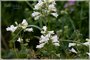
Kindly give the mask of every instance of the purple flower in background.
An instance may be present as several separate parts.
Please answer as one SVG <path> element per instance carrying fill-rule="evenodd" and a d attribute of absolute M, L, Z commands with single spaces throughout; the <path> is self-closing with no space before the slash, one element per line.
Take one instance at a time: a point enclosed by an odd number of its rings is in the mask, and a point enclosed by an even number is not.
<path fill-rule="evenodd" d="M 64 8 L 66 8 L 75 4 L 75 0 L 68 0 L 68 1 L 64 6 Z"/>
<path fill-rule="evenodd" d="M 64 6 L 64 8 L 68 8 L 71 12 L 75 10 L 74 9 L 72 6 L 75 5 L 75 0 L 68 0 L 68 1 Z"/>
<path fill-rule="evenodd" d="M 69 5 L 74 5 L 75 4 L 75 0 L 67 0 L 69 1 Z"/>

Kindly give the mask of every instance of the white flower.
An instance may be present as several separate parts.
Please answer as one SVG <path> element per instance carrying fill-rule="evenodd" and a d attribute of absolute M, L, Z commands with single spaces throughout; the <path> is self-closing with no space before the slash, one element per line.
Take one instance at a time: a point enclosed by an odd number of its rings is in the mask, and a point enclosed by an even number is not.
<path fill-rule="evenodd" d="M 55 35 L 51 37 L 53 43 L 54 42 L 59 42 L 58 39 L 57 35 Z"/>
<path fill-rule="evenodd" d="M 33 28 L 26 28 L 25 31 L 32 32 L 33 32 Z"/>
<path fill-rule="evenodd" d="M 40 41 L 38 42 L 42 43 L 45 42 L 45 43 L 50 39 L 46 36 L 41 35 Z"/>
<path fill-rule="evenodd" d="M 40 16 L 40 13 L 38 12 L 33 12 L 32 14 L 32 18 L 33 16 L 35 20 L 38 20 Z"/>
<path fill-rule="evenodd" d="M 78 53 L 77 52 L 73 47 L 70 51 L 74 53 Z"/>
<path fill-rule="evenodd" d="M 8 31 L 14 32 L 17 28 L 17 26 L 15 27 L 14 25 L 10 25 L 12 26 L 6 28 L 7 32 Z"/>
<path fill-rule="evenodd" d="M 20 42 L 24 39 L 21 39 L 20 36 L 17 41 Z"/>
<path fill-rule="evenodd" d="M 45 34 L 47 32 L 45 31 L 41 31 L 42 34 Z"/>
<path fill-rule="evenodd" d="M 86 55 L 87 53 L 90 57 L 90 53 L 87 52 Z"/>
<path fill-rule="evenodd" d="M 51 39 L 54 45 L 56 46 L 60 46 L 59 43 L 57 35 L 55 35 L 51 37 Z"/>
<path fill-rule="evenodd" d="M 77 44 L 75 43 L 69 43 L 69 46 L 67 47 L 75 46 Z"/>
<path fill-rule="evenodd" d="M 47 31 L 49 32 L 45 35 L 49 38 L 50 38 L 53 33 L 54 35 L 54 31 Z"/>
<path fill-rule="evenodd" d="M 52 13 L 50 14 L 57 18 L 58 16 L 58 14 L 56 13 Z"/>
<path fill-rule="evenodd" d="M 48 31 L 49 34 L 54 34 L 54 31 Z"/>
<path fill-rule="evenodd" d="M 83 43 L 83 45 L 88 46 L 90 45 L 90 42 L 87 42 Z"/>
<path fill-rule="evenodd" d="M 23 19 L 23 20 L 20 26 L 21 27 L 24 29 L 28 26 L 28 24 L 26 20 L 27 19 Z"/>
<path fill-rule="evenodd" d="M 32 14 L 32 18 L 33 17 L 40 15 L 40 13 L 38 12 L 33 12 Z"/>
<path fill-rule="evenodd" d="M 41 48 L 46 44 L 44 43 L 41 44 L 36 46 L 36 48 Z"/>
<path fill-rule="evenodd" d="M 33 19 L 38 20 L 40 16 L 37 16 Z"/>
<path fill-rule="evenodd" d="M 45 26 L 44 25 L 42 29 L 44 30 L 40 32 L 43 34 L 45 34 L 47 30 L 47 27 Z"/>
<path fill-rule="evenodd" d="M 59 43 L 52 43 L 56 46 L 60 46 Z"/>
<path fill-rule="evenodd" d="M 38 0 L 38 2 L 35 6 L 34 9 L 37 10 L 41 9 L 41 7 L 42 7 L 44 2 L 41 1 L 43 0 Z"/>
<path fill-rule="evenodd" d="M 48 8 L 50 10 L 48 11 L 52 11 L 56 12 L 57 11 L 55 5 L 54 4 L 50 4 Z"/>
<path fill-rule="evenodd" d="M 44 25 L 42 29 L 45 31 L 47 30 L 47 27 L 45 26 Z"/>
<path fill-rule="evenodd" d="M 86 39 L 87 42 L 83 43 L 83 45 L 88 46 L 90 45 L 90 39 Z"/>
<path fill-rule="evenodd" d="M 90 42 L 90 39 L 86 39 L 86 41 Z"/>

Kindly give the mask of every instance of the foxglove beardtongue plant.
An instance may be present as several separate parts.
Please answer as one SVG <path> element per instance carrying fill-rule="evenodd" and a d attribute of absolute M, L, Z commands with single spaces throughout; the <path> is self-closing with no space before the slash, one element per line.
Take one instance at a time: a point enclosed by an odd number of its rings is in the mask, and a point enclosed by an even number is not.
<path fill-rule="evenodd" d="M 56 19 L 58 16 L 58 12 L 55 6 L 56 5 L 55 0 L 38 0 L 37 4 L 35 5 L 33 9 L 34 9 L 33 13 L 30 15 L 35 19 L 33 20 L 37 20 L 37 24 L 39 19 L 39 21 L 40 27 L 35 25 L 29 25 L 26 19 L 23 19 L 21 23 L 17 24 L 19 23 L 15 22 L 16 26 L 12 25 L 11 26 L 6 28 L 7 31 L 10 31 L 14 33 L 11 35 L 15 35 L 13 34 L 17 35 L 11 40 L 16 40 L 13 42 L 17 41 L 15 42 L 21 42 L 19 43 L 23 46 L 20 47 L 24 47 L 24 44 L 25 46 L 25 50 L 26 48 L 29 49 L 26 47 L 27 43 L 31 42 L 33 39 L 34 38 L 38 38 L 36 39 L 35 40 L 39 39 L 37 40 L 39 40 L 38 43 L 40 44 L 36 45 L 35 44 L 35 49 L 36 47 L 38 51 L 39 49 L 38 54 L 40 51 L 40 55 L 42 51 L 42 54 L 43 57 L 44 55 L 43 56 L 44 53 L 46 54 L 47 54 L 48 56 L 47 52 L 51 54 L 48 55 L 53 54 L 54 52 L 57 56 L 57 50 L 59 50 L 58 48 L 61 48 L 60 50 L 62 50 L 60 51 L 64 50 L 64 51 L 67 55 L 67 52 L 65 51 L 68 51 L 74 53 L 78 55 L 77 53 L 79 53 L 79 51 L 78 47 L 82 45 L 84 46 L 84 44 L 86 48 L 87 47 L 90 45 L 90 39 L 86 39 L 86 42 L 82 43 L 79 41 L 77 40 L 80 40 L 78 36 L 74 39 L 74 36 L 76 36 L 76 32 L 75 34 L 73 33 L 71 37 L 69 36 L 67 36 L 71 34 L 67 33 L 68 31 L 69 33 L 69 28 L 68 26 L 64 26 L 63 29 L 58 30 L 54 31 L 56 30 L 51 30 L 51 25 L 49 25 L 53 23 L 52 22 L 50 19 L 51 19 L 50 17 L 51 15 L 55 17 Z M 75 4 L 75 0 L 67 0 L 69 1 L 65 4 L 64 8 L 67 9 L 69 7 L 74 5 Z M 35 27 L 40 30 L 40 35 L 38 36 L 34 35 L 36 36 L 33 35 L 34 31 L 32 27 Z M 67 14 L 68 16 L 68 13 L 65 9 L 65 11 L 63 10 L 59 12 L 62 14 Z M 64 43 L 64 42 L 61 41 L 65 41 L 68 42 L 64 44 L 68 46 L 65 47 L 66 50 L 63 49 L 63 48 L 60 47 L 63 47 Z M 30 36 L 31 34 L 33 36 L 27 37 L 25 33 L 28 33 L 30 32 L 31 32 Z M 61 23 L 62 22 L 61 19 L 63 19 L 64 18 L 60 18 L 60 20 L 59 19 L 57 20 Z M 90 56 L 90 53 L 88 52 L 86 53 L 85 51 L 86 54 Z M 26 45 L 22 42 L 24 42 L 24 41 L 25 40 Z M 53 29 L 59 26 L 54 26 L 56 27 L 52 28 Z M 71 28 L 70 31 L 73 31 Z M 70 40 L 71 38 L 73 40 Z M 43 51 L 46 51 L 44 52 L 43 54 Z M 53 22 L 54 24 L 54 19 Z M 60 52 L 59 55 L 61 54 Z M 55 55 L 50 55 L 53 56 Z M 24 33 L 22 33 L 23 31 Z M 28 35 L 30 34 L 26 34 Z M 23 36 L 24 34 L 25 36 Z M 70 37 L 70 39 L 68 38 Z M 65 16 L 66 18 L 66 15 Z M 56 22 L 55 23 L 56 25 Z M 43 26 L 44 25 L 46 26 Z"/>
<path fill-rule="evenodd" d="M 17 22 L 14 23 L 18 26 L 11 25 L 11 26 L 6 28 L 7 31 L 15 32 L 15 30 L 21 27 L 24 31 L 25 33 L 25 31 L 32 32 L 33 32 L 33 28 L 26 28 L 28 27 L 28 23 L 27 23 L 26 19 L 23 19 L 22 23 L 18 24 Z M 24 39 L 21 39 L 20 36 L 17 41 L 20 42 Z"/>
<path fill-rule="evenodd" d="M 18 24 L 17 22 L 15 22 L 17 26 L 15 28 L 14 25 L 11 25 L 11 26 L 6 28 L 7 31 L 11 31 L 11 32 L 14 32 L 17 28 L 21 27 L 22 29 L 25 29 L 25 31 L 30 31 L 30 32 L 34 30 L 32 28 L 27 28 L 28 27 L 28 23 L 27 22 L 26 19 L 23 19 L 22 23 L 21 24 Z M 27 29 L 26 28 L 27 28 Z"/>
<path fill-rule="evenodd" d="M 35 5 L 34 10 L 36 10 L 32 13 L 32 17 L 36 20 L 37 20 L 41 17 L 44 17 L 50 14 L 55 17 L 57 18 L 58 14 L 57 15 L 57 10 L 55 6 L 56 5 L 55 0 L 38 0 L 38 3 Z M 38 11 L 39 10 L 41 11 Z"/>
<path fill-rule="evenodd" d="M 53 45 L 57 46 L 61 46 L 59 44 L 58 37 L 59 36 L 55 35 L 53 37 L 54 31 L 47 31 L 47 27 L 45 26 L 44 25 L 42 29 L 45 30 L 40 32 L 44 35 L 41 35 L 39 42 L 40 44 L 35 47 L 38 48 L 43 48 L 46 43 L 48 43 L 49 40 L 51 40 L 53 44 Z"/>

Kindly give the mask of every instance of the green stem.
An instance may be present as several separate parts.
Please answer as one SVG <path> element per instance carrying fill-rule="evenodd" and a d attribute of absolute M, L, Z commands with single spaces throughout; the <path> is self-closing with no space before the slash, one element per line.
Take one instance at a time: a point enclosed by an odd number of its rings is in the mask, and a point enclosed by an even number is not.
<path fill-rule="evenodd" d="M 77 41 L 65 40 L 58 40 L 60 41 L 64 41 L 73 42 L 81 44 L 83 43 Z"/>
<path fill-rule="evenodd" d="M 18 57 L 18 56 L 17 52 L 15 48 L 15 42 L 14 45 L 14 50 L 16 57 L 17 59 Z"/>
<path fill-rule="evenodd" d="M 23 29 L 21 29 L 13 39 L 12 39 L 14 43 L 14 40 L 20 33 Z"/>
<path fill-rule="evenodd" d="M 33 9 L 32 5 L 26 0 L 25 2 L 30 6 L 28 7 L 31 7 Z"/>
<path fill-rule="evenodd" d="M 41 30 L 43 29 L 35 25 L 28 25 L 28 27 L 34 27 L 40 30 Z"/>
<path fill-rule="evenodd" d="M 43 25 L 42 24 L 42 19 L 40 19 L 39 22 L 41 29 Z"/>

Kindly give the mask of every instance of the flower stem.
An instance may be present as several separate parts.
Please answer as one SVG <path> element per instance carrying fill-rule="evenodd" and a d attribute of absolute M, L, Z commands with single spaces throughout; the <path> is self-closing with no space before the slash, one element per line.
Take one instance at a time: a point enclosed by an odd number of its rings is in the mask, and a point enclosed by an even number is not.
<path fill-rule="evenodd" d="M 34 27 L 40 30 L 43 30 L 41 28 L 35 25 L 28 25 L 28 27 Z"/>

